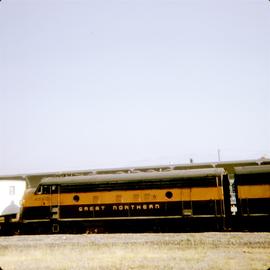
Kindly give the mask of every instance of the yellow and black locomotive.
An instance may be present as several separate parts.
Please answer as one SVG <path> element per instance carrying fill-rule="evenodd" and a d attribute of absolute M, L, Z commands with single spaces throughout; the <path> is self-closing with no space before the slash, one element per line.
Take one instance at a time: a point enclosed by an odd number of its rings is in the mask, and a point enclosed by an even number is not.
<path fill-rule="evenodd" d="M 52 176 L 42 178 L 37 187 L 27 189 L 24 196 L 19 214 L 2 224 L 2 228 L 12 228 L 13 231 L 21 233 L 74 233 L 97 232 L 158 232 L 236 230 L 269 231 L 270 227 L 270 165 L 266 163 L 255 164 L 251 162 L 241 163 L 208 164 L 193 166 L 158 167 L 154 168 L 121 171 L 95 172 L 73 176 Z"/>
<path fill-rule="evenodd" d="M 37 228 L 43 229 L 52 226 L 54 231 L 63 230 L 88 230 L 92 228 L 110 231 L 150 230 L 156 228 L 172 225 L 181 228 L 181 219 L 191 220 L 195 219 L 201 223 L 205 220 L 206 225 L 223 226 L 225 221 L 226 213 L 229 203 L 224 198 L 223 189 L 224 169 L 200 169 L 198 170 L 191 170 L 160 172 L 147 172 L 128 174 L 118 174 L 83 176 L 58 178 L 54 177 L 43 179 L 36 190 L 29 190 L 24 198 L 21 217 L 24 224 L 31 232 Z M 209 219 L 215 220 L 209 223 Z"/>

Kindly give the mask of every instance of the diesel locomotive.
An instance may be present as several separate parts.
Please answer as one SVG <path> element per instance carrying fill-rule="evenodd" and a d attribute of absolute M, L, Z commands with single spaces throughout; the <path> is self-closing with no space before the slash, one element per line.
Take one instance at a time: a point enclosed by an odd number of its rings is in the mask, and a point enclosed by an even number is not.
<path fill-rule="evenodd" d="M 193 231 L 222 231 L 226 230 L 249 231 L 270 231 L 270 164 L 266 162 L 253 164 L 252 162 L 246 163 L 211 164 L 187 167 L 173 166 L 159 167 L 150 169 L 113 171 L 102 173 L 91 172 L 73 176 L 51 176 L 42 178 L 37 187 L 26 189 L 19 214 L 0 217 L 1 234 L 14 233 L 28 234 L 53 233 L 135 232 L 170 232 Z"/>

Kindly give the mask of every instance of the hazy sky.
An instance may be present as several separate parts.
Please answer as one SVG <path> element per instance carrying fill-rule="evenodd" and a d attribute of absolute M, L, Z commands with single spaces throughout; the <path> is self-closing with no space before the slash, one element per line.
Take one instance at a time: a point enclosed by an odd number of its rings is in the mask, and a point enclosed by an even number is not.
<path fill-rule="evenodd" d="M 132 1 L 43 1 L 1 0 L 0 5 L 0 174 L 35 172 L 175 163 L 187 163 L 191 157 L 196 162 L 217 161 L 217 149 L 221 150 L 221 160 L 255 159 L 270 153 L 270 2 L 265 0 L 183 1 L 136 0 Z"/>

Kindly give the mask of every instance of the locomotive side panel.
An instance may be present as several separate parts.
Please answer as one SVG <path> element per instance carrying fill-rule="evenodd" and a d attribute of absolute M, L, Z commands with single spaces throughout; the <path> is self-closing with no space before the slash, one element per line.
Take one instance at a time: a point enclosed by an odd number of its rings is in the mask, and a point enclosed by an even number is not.
<path fill-rule="evenodd" d="M 205 188 L 159 189 L 132 191 L 109 191 L 78 193 L 61 193 L 60 215 L 60 219 L 93 218 L 109 218 L 124 217 L 128 218 L 139 217 L 165 217 L 169 216 L 174 217 L 191 216 L 195 217 L 208 215 L 217 216 L 222 216 L 224 212 L 223 206 L 222 187 L 203 187 Z"/>
<path fill-rule="evenodd" d="M 237 190 L 238 198 L 238 225 L 242 228 L 248 230 L 263 230 L 270 231 L 270 173 L 262 172 L 264 173 L 260 173 L 244 174 L 236 175 Z"/>

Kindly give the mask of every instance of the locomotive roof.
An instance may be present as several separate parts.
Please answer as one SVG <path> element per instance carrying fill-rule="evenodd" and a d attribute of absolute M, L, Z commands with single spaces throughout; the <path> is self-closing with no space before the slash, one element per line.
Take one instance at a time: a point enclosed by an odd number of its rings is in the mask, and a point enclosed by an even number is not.
<path fill-rule="evenodd" d="M 221 176 L 225 174 L 225 170 L 221 168 L 212 168 L 208 169 L 204 169 L 182 170 L 175 170 L 163 172 L 150 172 L 126 173 L 114 174 L 96 175 L 96 174 L 84 176 L 57 177 L 44 178 L 41 182 L 42 185 L 50 185 L 54 184 L 67 185 L 79 184 L 94 183 L 130 182 L 130 181 L 157 180 L 181 179 L 196 178 L 203 178 Z"/>
<path fill-rule="evenodd" d="M 28 189 L 29 187 L 35 188 L 38 186 L 42 179 L 50 177 L 58 177 L 73 176 L 95 174 L 116 174 L 120 171 L 123 173 L 132 173 L 136 171 L 146 172 L 152 170 L 158 171 L 175 170 L 190 170 L 208 168 L 221 168 L 225 169 L 226 173 L 231 174 L 235 173 L 235 168 L 238 167 L 254 166 L 257 167 L 268 165 L 270 165 L 270 159 L 263 157 L 262 158 L 250 160 L 221 161 L 215 161 L 204 163 L 199 163 L 179 164 L 175 163 L 167 164 L 159 164 L 148 166 L 131 166 L 127 167 L 105 168 L 97 168 L 82 170 L 74 170 L 51 172 L 32 173 L 28 173 L 12 175 L 1 175 L 0 180 L 19 180 L 26 181 Z"/>
<path fill-rule="evenodd" d="M 245 174 L 251 174 L 266 173 L 270 173 L 270 165 L 264 165 L 262 166 L 251 166 L 239 167 L 235 167 L 235 173 L 240 175 Z"/>

